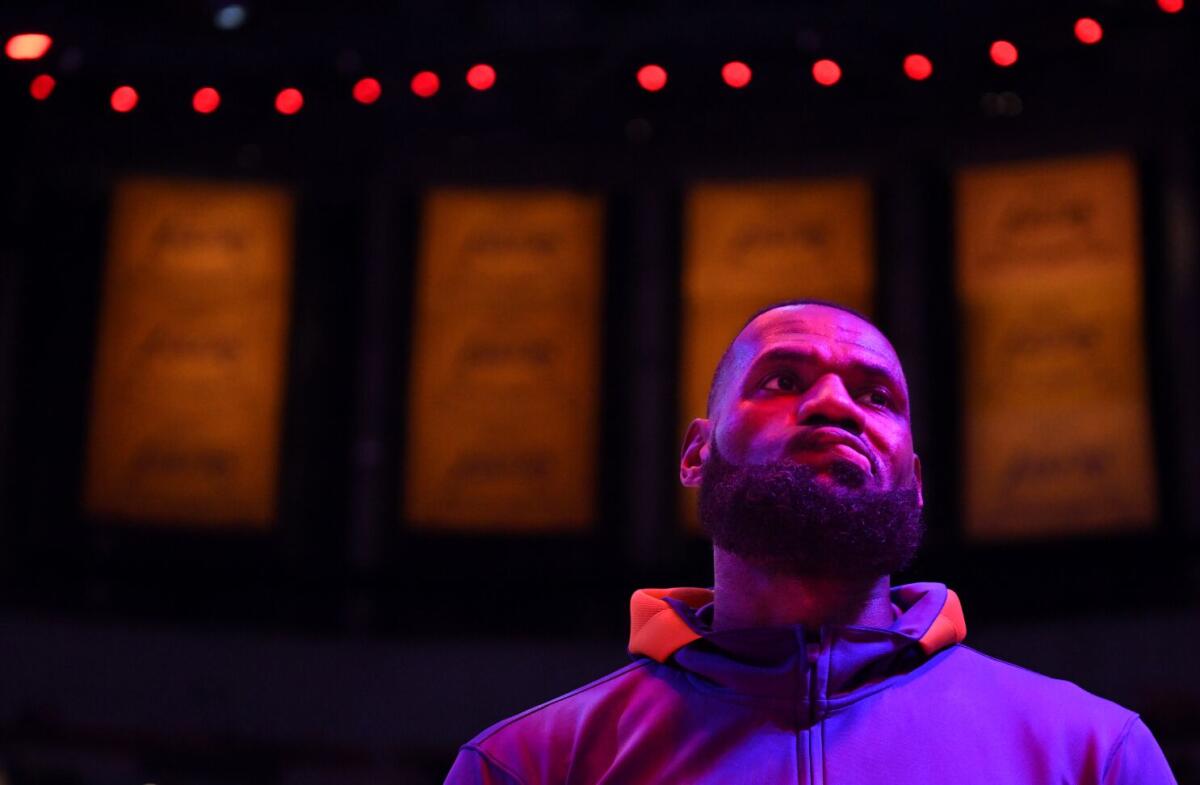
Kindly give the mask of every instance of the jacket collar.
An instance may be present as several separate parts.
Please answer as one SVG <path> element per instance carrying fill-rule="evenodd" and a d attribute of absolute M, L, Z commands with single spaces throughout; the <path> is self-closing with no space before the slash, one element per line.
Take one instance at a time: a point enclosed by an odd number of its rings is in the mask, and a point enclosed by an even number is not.
<path fill-rule="evenodd" d="M 713 592 L 707 588 L 641 589 L 631 597 L 630 653 L 664 662 L 674 657 L 678 666 L 719 686 L 751 694 L 790 694 L 790 684 L 811 666 L 823 671 L 820 693 L 812 698 L 830 699 L 913 667 L 938 651 L 963 641 L 967 632 L 958 595 L 939 583 L 917 583 L 892 588 L 891 600 L 900 613 L 889 627 L 831 626 L 806 631 L 799 625 L 714 632 L 711 628 Z"/>

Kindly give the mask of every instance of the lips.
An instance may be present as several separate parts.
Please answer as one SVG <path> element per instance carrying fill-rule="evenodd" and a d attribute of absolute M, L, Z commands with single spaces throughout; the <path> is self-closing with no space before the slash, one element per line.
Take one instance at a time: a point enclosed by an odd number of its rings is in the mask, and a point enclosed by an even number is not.
<path fill-rule="evenodd" d="M 788 443 L 788 454 L 793 454 L 804 451 L 817 451 L 826 450 L 840 445 L 850 448 L 865 458 L 874 473 L 875 463 L 859 438 L 840 428 L 828 427 L 806 428 Z"/>

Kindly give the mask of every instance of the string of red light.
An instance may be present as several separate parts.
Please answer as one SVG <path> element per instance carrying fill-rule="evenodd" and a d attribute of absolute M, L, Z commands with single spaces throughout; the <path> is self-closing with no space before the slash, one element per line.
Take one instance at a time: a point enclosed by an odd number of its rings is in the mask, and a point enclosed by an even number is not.
<path fill-rule="evenodd" d="M 52 46 L 52 37 L 39 33 L 24 33 L 10 37 L 4 50 L 12 60 L 39 60 Z M 636 72 L 636 81 L 643 90 L 653 93 L 666 89 L 670 75 L 660 64 L 642 65 Z M 753 80 L 753 70 L 744 62 L 735 60 L 724 63 L 720 72 L 722 80 L 730 89 L 745 89 Z M 934 72 L 933 61 L 923 53 L 910 53 L 903 58 L 902 69 L 908 79 L 920 82 L 931 78 Z M 409 88 L 414 95 L 422 99 L 433 98 L 441 90 L 441 79 L 435 71 L 423 70 L 411 77 Z M 466 70 L 465 81 L 473 89 L 480 92 L 490 90 L 497 83 L 497 72 L 491 64 L 477 63 Z M 833 59 L 823 58 L 812 63 L 811 74 L 814 81 L 824 87 L 832 87 L 842 80 L 842 67 Z M 359 104 L 370 105 L 381 99 L 383 89 L 379 79 L 363 76 L 352 86 L 351 95 Z M 1019 51 L 1016 45 L 1006 40 L 996 40 L 989 45 L 989 57 L 997 67 L 1008 68 L 1018 63 Z M 294 115 L 301 111 L 305 101 L 302 93 L 296 86 L 280 89 L 275 98 L 275 110 L 284 115 Z M 1081 17 L 1074 24 L 1074 37 L 1083 45 L 1095 45 L 1104 38 L 1103 26 L 1093 18 Z M 199 114 L 212 114 L 222 103 L 219 91 L 214 86 L 202 86 L 192 96 L 192 107 Z M 112 91 L 109 102 L 112 109 L 120 113 L 130 112 L 138 105 L 139 95 L 132 85 L 120 85 Z M 46 101 L 57 86 L 55 77 L 41 72 L 30 81 L 29 93 L 35 100 Z M 1175 14 L 1183 10 L 1185 0 L 1155 0 L 1164 13 Z"/>

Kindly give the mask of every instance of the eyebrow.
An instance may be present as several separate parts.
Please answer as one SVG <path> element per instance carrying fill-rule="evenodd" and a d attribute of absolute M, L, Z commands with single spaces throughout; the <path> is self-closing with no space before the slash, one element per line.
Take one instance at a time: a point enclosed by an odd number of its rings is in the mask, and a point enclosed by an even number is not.
<path fill-rule="evenodd" d="M 753 360 L 748 368 L 747 376 L 753 376 L 753 371 L 761 366 L 776 363 L 787 363 L 814 364 L 820 361 L 815 352 L 783 347 L 769 350 Z M 898 377 L 887 365 L 856 359 L 849 363 L 850 369 L 869 378 L 885 380 L 907 401 L 906 390 Z"/>

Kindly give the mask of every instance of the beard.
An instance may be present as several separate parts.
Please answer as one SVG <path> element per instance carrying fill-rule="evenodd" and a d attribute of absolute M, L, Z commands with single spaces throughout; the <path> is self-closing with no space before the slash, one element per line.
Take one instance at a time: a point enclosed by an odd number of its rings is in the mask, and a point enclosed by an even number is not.
<path fill-rule="evenodd" d="M 864 488 L 866 475 L 854 464 L 838 462 L 828 468 L 835 483 L 822 483 L 814 467 L 785 461 L 763 465 L 741 466 L 725 462 L 714 441 L 708 462 L 704 466 L 699 498 L 699 514 L 702 525 L 716 546 L 773 573 L 795 577 L 862 579 L 889 575 L 908 567 L 917 552 L 924 530 L 915 477 L 906 485 L 888 490 Z"/>

